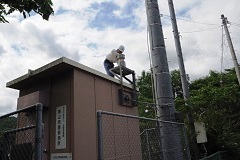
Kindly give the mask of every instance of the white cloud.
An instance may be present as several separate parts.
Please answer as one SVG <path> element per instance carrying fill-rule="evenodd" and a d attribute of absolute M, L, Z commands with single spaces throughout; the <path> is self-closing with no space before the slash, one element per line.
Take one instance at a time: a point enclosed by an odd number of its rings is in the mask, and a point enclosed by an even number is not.
<path fill-rule="evenodd" d="M 118 6 L 121 8 L 124 8 L 125 7 L 127 3 L 132 2 L 128 0 L 114 0 L 113 2 Z"/>
<path fill-rule="evenodd" d="M 120 17 L 121 15 L 121 11 L 119 10 L 114 10 L 113 13 L 115 16 Z"/>
<path fill-rule="evenodd" d="M 128 67 L 136 71 L 139 76 L 142 70 L 149 70 L 149 57 L 147 41 L 147 21 L 144 0 L 140 1 L 138 5 L 134 6 L 131 13 L 126 12 L 126 6 L 133 1 L 127 0 L 86 0 L 82 1 L 76 0 L 69 0 L 67 3 L 63 0 L 53 0 L 54 5 L 55 15 L 51 16 L 49 21 L 45 21 L 38 15 L 32 15 L 28 18 L 23 20 L 21 14 L 15 13 L 7 17 L 11 24 L 0 24 L 0 37 L 1 41 L 0 50 L 0 76 L 1 80 L 0 85 L 0 114 L 12 111 L 16 105 L 18 91 L 6 88 L 6 82 L 10 81 L 26 73 L 28 69 L 35 69 L 44 65 L 62 56 L 70 58 L 99 71 L 104 72 L 103 61 L 110 50 L 117 47 L 121 44 L 125 45 L 126 49 L 126 63 Z M 174 1 L 175 11 L 179 19 L 177 20 L 180 34 L 183 54 L 185 62 L 186 71 L 190 76 L 191 80 L 207 75 L 210 70 L 220 70 L 221 46 L 221 21 L 220 17 L 222 13 L 231 21 L 240 24 L 238 16 L 240 13 L 238 7 L 240 3 L 238 0 L 232 0 L 227 2 L 223 0 L 204 0 L 200 1 L 194 0 L 184 0 L 182 1 Z M 90 27 L 89 23 L 95 20 L 95 16 L 99 13 L 99 8 L 91 8 L 92 4 L 110 2 L 119 6 L 119 9 L 114 11 L 111 14 L 120 19 L 131 17 L 129 26 L 119 28 L 118 25 L 112 25 L 106 24 L 104 28 L 96 28 Z M 168 16 L 162 18 L 165 41 L 170 70 L 178 68 L 177 58 L 172 31 L 171 22 Z M 231 34 L 238 59 L 240 50 L 239 45 L 240 41 L 239 32 L 239 27 L 233 25 L 229 28 Z M 224 54 L 224 62 L 223 66 L 227 68 L 233 67 L 229 49 L 225 47 Z M 164 15 L 169 15 L 168 1 L 159 1 L 160 12 Z M 209 25 L 190 22 L 181 19 L 188 19 L 192 21 L 218 25 Z M 192 32 L 211 28 L 220 26 L 218 28 L 203 32 Z M 224 45 L 227 46 L 226 40 Z"/>

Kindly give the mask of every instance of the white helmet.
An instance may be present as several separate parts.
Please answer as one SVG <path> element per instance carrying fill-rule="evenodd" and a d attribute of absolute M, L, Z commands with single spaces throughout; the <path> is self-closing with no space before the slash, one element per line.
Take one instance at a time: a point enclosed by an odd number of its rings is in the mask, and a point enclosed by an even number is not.
<path fill-rule="evenodd" d="M 125 48 L 123 45 L 120 45 L 118 49 L 119 51 L 124 52 Z"/>

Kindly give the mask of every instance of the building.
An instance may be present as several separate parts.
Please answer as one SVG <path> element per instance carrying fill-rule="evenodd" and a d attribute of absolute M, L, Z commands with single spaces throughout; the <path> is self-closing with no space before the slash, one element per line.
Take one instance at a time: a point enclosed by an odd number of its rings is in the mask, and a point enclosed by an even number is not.
<path fill-rule="evenodd" d="M 126 106 L 119 104 L 119 90 L 121 88 L 119 80 L 85 66 L 81 64 L 64 57 L 63 57 L 33 71 L 29 70 L 28 73 L 18 78 L 7 83 L 7 87 L 19 90 L 19 96 L 17 106 L 17 110 L 33 105 L 37 103 L 41 103 L 46 107 L 43 113 L 44 133 L 44 141 L 43 145 L 44 153 L 44 160 L 52 159 L 53 160 L 57 159 L 68 160 L 72 159 L 79 160 L 96 160 L 98 151 L 97 144 L 97 111 L 99 110 L 130 115 L 138 115 L 137 107 L 132 107 L 131 101 Z M 132 85 L 123 82 L 124 89 L 127 95 L 131 96 L 132 89 Z M 118 144 L 125 139 L 118 140 L 120 139 L 112 139 L 115 149 L 115 155 L 118 151 Z M 137 146 L 142 147 L 140 146 L 140 137 L 134 142 Z M 114 130 L 118 127 L 116 123 L 112 129 Z M 140 125 L 136 122 L 130 125 Z M 126 143 L 126 148 L 130 146 L 130 145 Z M 130 131 L 129 127 L 126 132 Z"/>

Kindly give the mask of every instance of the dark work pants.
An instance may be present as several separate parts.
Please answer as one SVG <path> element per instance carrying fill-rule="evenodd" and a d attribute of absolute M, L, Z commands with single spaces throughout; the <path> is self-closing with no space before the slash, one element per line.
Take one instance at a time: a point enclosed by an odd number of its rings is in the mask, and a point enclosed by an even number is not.
<path fill-rule="evenodd" d="M 104 67 L 106 71 L 107 75 L 110 75 L 108 76 L 114 77 L 114 76 L 109 70 L 114 67 L 114 64 L 108 60 L 106 58 L 104 61 Z"/>

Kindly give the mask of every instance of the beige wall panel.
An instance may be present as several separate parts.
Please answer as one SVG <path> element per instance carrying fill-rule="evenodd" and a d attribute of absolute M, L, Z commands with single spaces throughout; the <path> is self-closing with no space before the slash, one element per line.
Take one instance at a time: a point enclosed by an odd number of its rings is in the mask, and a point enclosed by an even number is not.
<path fill-rule="evenodd" d="M 44 131 L 43 146 L 44 151 L 46 149 L 47 152 L 44 152 L 43 155 L 43 160 L 48 160 L 49 155 L 50 157 L 49 149 L 50 151 L 49 144 L 49 125 L 50 127 L 49 123 L 50 125 L 49 117 L 50 119 L 49 115 L 49 111 L 48 110 L 49 108 L 43 111 L 43 117 Z"/>
<path fill-rule="evenodd" d="M 96 106 L 97 110 L 107 111 L 112 112 L 113 108 L 112 110 L 113 103 L 112 96 L 112 84 L 108 81 L 98 77 L 96 78 L 95 79 L 95 88 L 96 102 Z"/>
<path fill-rule="evenodd" d="M 74 71 L 74 116 L 74 137 L 73 141 L 74 145 L 74 149 L 73 158 L 76 160 L 96 160 L 97 158 L 97 149 L 96 143 L 97 145 L 96 124 L 96 110 L 95 106 L 94 81 L 94 76 L 90 74 L 81 71 L 75 70 Z"/>
<path fill-rule="evenodd" d="M 113 112 L 116 113 L 126 114 L 127 108 L 128 107 L 122 106 L 119 104 L 118 89 L 120 89 L 120 84 L 112 84 L 112 96 L 113 100 L 112 98 L 113 102 Z"/>
<path fill-rule="evenodd" d="M 138 108 L 136 107 L 128 107 L 127 110 L 127 114 L 130 115 L 138 116 Z"/>
<path fill-rule="evenodd" d="M 71 88 L 72 76 L 72 72 L 67 72 L 69 73 L 62 74 L 56 77 L 52 81 L 51 93 L 50 94 L 51 102 L 49 110 L 50 112 L 50 153 L 68 153 L 72 152 L 71 147 L 71 116 L 70 114 L 72 106 L 71 101 L 72 92 Z M 66 141 L 66 149 L 56 149 L 55 147 L 56 125 L 56 108 L 65 105 L 66 105 L 66 130 L 67 134 Z"/>
<path fill-rule="evenodd" d="M 130 118 L 129 117 L 128 122 L 129 137 L 130 147 L 131 159 L 135 159 L 140 160 L 142 159 L 141 142 L 140 131 L 139 125 L 140 127 L 139 120 L 140 119 L 136 119 Z"/>
<path fill-rule="evenodd" d="M 109 115 L 103 114 L 102 117 L 102 125 L 103 147 L 103 159 L 114 159 L 115 155 L 115 139 L 114 122 L 114 117 Z"/>
<path fill-rule="evenodd" d="M 36 91 L 36 92 L 31 93 L 24 96 L 18 98 L 17 107 L 18 110 L 29 106 L 34 105 L 37 103 L 42 103 L 44 107 L 45 106 L 49 106 L 49 92 L 40 91 Z"/>
<path fill-rule="evenodd" d="M 129 139 L 128 122 L 127 118 L 123 117 L 114 116 L 114 123 L 115 141 L 115 146 L 116 156 L 116 160 L 128 160 L 130 159 L 129 146 Z"/>

